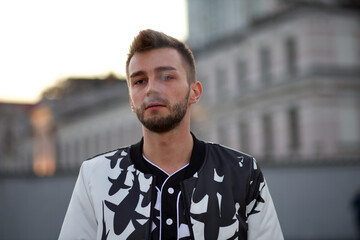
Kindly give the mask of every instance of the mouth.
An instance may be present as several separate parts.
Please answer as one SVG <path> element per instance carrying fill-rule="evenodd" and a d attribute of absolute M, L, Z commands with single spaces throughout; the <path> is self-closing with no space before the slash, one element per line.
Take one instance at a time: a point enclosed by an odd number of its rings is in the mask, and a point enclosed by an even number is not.
<path fill-rule="evenodd" d="M 164 104 L 156 103 L 150 103 L 152 104 L 148 104 L 145 108 L 145 110 L 152 109 L 156 109 L 161 108 L 166 106 Z"/>

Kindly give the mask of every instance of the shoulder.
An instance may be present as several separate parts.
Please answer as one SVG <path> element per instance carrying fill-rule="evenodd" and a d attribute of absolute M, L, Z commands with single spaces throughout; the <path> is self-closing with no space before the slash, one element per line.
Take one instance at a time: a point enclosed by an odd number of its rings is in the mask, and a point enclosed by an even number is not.
<path fill-rule="evenodd" d="M 256 163 L 256 161 L 254 157 L 248 154 L 219 144 L 213 143 L 206 143 L 206 153 L 207 151 L 206 157 L 208 161 L 215 162 L 216 165 L 228 165 L 231 167 L 236 167 L 236 170 L 239 166 L 242 169 L 252 169 L 257 168 Z"/>
<path fill-rule="evenodd" d="M 253 156 L 250 155 L 246 153 L 239 151 L 235 149 L 230 148 L 226 146 L 214 143 L 207 142 L 206 145 L 207 150 L 208 154 L 214 155 L 220 159 L 224 160 L 225 159 L 230 159 L 230 161 L 235 158 L 236 159 L 244 159 L 245 161 L 249 161 L 254 159 Z"/>
<path fill-rule="evenodd" d="M 99 154 L 84 161 L 82 165 L 82 168 L 93 169 L 97 169 L 101 168 L 106 167 L 114 168 L 118 162 L 124 159 L 124 158 L 127 159 L 129 154 L 128 154 L 130 147 L 128 146 L 124 147 L 110 151 L 103 153 Z"/>

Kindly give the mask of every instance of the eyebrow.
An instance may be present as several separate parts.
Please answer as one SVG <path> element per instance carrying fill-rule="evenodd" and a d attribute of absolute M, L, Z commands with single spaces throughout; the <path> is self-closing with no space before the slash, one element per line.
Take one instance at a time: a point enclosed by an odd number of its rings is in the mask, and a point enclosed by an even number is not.
<path fill-rule="evenodd" d="M 176 72 L 177 69 L 171 66 L 162 66 L 155 68 L 156 73 L 157 72 L 168 71 L 175 70 Z"/>
<path fill-rule="evenodd" d="M 155 67 L 155 72 L 171 71 L 176 71 L 177 69 L 171 66 L 161 66 L 156 68 Z M 136 72 L 135 72 L 130 75 L 130 78 L 133 78 L 139 76 L 145 75 L 145 71 L 141 70 Z"/>

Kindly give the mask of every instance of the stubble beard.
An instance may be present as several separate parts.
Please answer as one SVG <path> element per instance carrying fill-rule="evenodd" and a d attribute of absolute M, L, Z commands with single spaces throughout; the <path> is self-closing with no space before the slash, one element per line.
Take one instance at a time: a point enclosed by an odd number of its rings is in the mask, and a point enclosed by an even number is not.
<path fill-rule="evenodd" d="M 139 120 L 145 128 L 153 132 L 159 133 L 163 133 L 168 132 L 172 130 L 178 126 L 184 117 L 187 111 L 189 95 L 191 94 L 189 90 L 184 99 L 180 102 L 171 105 L 168 101 L 155 96 L 154 98 L 159 101 L 165 104 L 171 113 L 166 116 L 158 116 L 157 110 L 153 110 L 152 116 L 145 119 L 144 114 L 145 116 L 145 104 L 143 103 L 140 108 L 136 109 L 136 114 Z"/>

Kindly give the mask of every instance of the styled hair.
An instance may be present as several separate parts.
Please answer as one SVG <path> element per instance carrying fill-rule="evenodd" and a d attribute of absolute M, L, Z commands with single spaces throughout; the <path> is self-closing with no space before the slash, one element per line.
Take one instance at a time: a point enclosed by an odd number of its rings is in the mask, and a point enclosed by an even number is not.
<path fill-rule="evenodd" d="M 126 71 L 127 79 L 129 79 L 129 65 L 130 61 L 134 54 L 161 48 L 167 48 L 167 47 L 175 49 L 179 52 L 185 64 L 185 68 L 187 71 L 187 78 L 189 83 L 196 82 L 196 70 L 194 57 L 192 52 L 186 44 L 176 39 L 161 32 L 156 31 L 149 29 L 140 31 L 138 35 L 134 39 L 130 47 L 126 63 Z"/>

